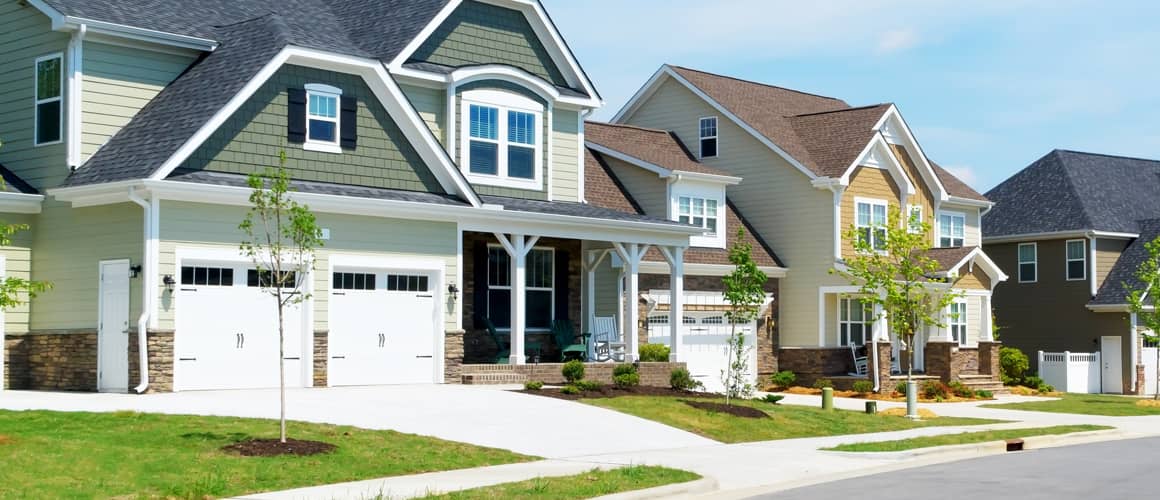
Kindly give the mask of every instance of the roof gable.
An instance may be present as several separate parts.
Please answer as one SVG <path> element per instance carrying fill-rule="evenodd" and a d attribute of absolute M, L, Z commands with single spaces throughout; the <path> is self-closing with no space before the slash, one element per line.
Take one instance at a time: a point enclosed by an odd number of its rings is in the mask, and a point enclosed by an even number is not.
<path fill-rule="evenodd" d="M 790 116 L 786 118 L 795 135 L 801 140 L 801 145 L 806 151 L 817 173 L 826 177 L 840 177 L 846 174 L 854 163 L 859 160 L 866 146 L 876 134 L 874 127 L 891 106 L 889 103 L 857 108 L 850 108 Z"/>
<path fill-rule="evenodd" d="M 684 172 L 729 177 L 727 173 L 699 162 L 675 134 L 667 131 L 634 126 L 593 122 L 585 122 L 585 140 L 592 147 L 602 149 L 608 154 L 622 156 L 622 160 L 639 165 L 644 164 L 669 172 Z"/>

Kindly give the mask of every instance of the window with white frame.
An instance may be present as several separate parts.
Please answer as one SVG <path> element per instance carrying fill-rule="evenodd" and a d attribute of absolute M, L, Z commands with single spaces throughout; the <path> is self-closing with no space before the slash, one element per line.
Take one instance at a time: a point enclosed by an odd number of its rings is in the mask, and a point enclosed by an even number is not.
<path fill-rule="evenodd" d="M 718 156 L 718 128 L 717 117 L 707 117 L 699 119 L 700 158 L 712 158 Z"/>
<path fill-rule="evenodd" d="M 718 200 L 687 196 L 680 196 L 678 199 L 678 216 L 677 220 L 682 223 L 704 228 L 711 234 L 717 234 L 719 218 L 719 207 Z"/>
<path fill-rule="evenodd" d="M 463 154 L 467 177 L 475 182 L 521 188 L 538 188 L 541 182 L 543 106 L 528 98 L 498 91 L 481 90 L 464 93 L 462 111 Z"/>
<path fill-rule="evenodd" d="M 857 298 L 839 298 L 839 346 L 863 346 L 871 334 L 874 321 L 874 317 L 872 304 Z"/>
<path fill-rule="evenodd" d="M 545 330 L 550 329 L 554 313 L 554 250 L 547 248 L 533 248 L 525 258 L 525 282 L 526 286 L 525 305 L 525 327 L 529 329 Z M 512 262 L 506 250 L 497 246 L 488 246 L 488 291 L 487 316 L 497 328 L 511 328 L 511 268 Z"/>
<path fill-rule="evenodd" d="M 948 305 L 948 326 L 952 338 L 959 346 L 967 346 L 967 337 L 968 315 L 967 302 L 964 300 L 957 300 Z"/>
<path fill-rule="evenodd" d="M 909 205 L 907 217 L 908 232 L 917 234 L 922 233 L 923 217 L 923 207 L 920 205 Z"/>
<path fill-rule="evenodd" d="M 43 145 L 59 143 L 62 139 L 63 119 L 63 58 L 60 53 L 35 59 L 35 112 L 34 145 Z"/>
<path fill-rule="evenodd" d="M 306 137 L 305 148 L 314 148 L 326 151 L 341 152 L 339 144 L 340 128 L 340 119 L 339 106 L 342 93 L 341 89 L 327 85 L 319 84 L 305 84 L 307 104 L 306 109 Z"/>
<path fill-rule="evenodd" d="M 1086 279 L 1086 259 L 1085 240 L 1068 240 L 1066 243 L 1066 279 L 1070 281 Z"/>
<path fill-rule="evenodd" d="M 943 248 L 960 247 L 964 246 L 965 224 L 965 215 L 960 213 L 948 212 L 939 212 L 939 246 Z"/>
<path fill-rule="evenodd" d="M 1022 283 L 1033 283 L 1037 281 L 1037 243 L 1022 243 L 1017 246 L 1018 258 L 1018 280 Z"/>
<path fill-rule="evenodd" d="M 886 243 L 887 205 L 886 201 L 859 199 L 856 202 L 856 225 L 861 241 L 866 241 L 874 250 L 884 250 Z"/>

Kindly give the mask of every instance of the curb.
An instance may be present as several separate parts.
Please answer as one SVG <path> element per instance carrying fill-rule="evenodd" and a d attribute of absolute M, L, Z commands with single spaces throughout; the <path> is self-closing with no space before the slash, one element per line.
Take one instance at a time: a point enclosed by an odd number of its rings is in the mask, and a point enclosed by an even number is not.
<path fill-rule="evenodd" d="M 975 455 L 980 456 L 1007 453 L 1007 442 L 1002 440 L 958 445 L 949 445 L 894 452 L 855 452 L 819 450 L 837 455 L 864 458 L 872 458 L 892 460 L 932 457 L 946 455 Z M 1023 450 L 1028 450 L 1115 440 L 1134 437 L 1118 429 L 1107 429 L 1063 434 L 1034 436 L 1023 438 Z M 1035 429 L 1035 427 L 1029 427 L 1025 429 Z"/>
<path fill-rule="evenodd" d="M 679 496 L 700 495 L 718 490 L 718 484 L 716 480 L 709 477 L 702 477 L 701 479 L 680 483 L 639 490 L 625 492 L 597 497 L 593 500 L 637 500 L 674 497 Z"/>

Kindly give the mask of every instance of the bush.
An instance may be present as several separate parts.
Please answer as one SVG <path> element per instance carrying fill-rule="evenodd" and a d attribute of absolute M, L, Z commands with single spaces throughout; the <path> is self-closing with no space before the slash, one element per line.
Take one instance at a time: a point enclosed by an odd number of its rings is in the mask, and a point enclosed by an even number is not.
<path fill-rule="evenodd" d="M 869 393 L 873 391 L 873 385 L 870 381 L 866 380 L 858 380 L 853 383 L 852 388 L 853 392 L 861 394 L 865 394 Z"/>
<path fill-rule="evenodd" d="M 982 399 L 993 399 L 993 392 L 986 390 L 980 390 L 975 392 L 976 397 Z"/>
<path fill-rule="evenodd" d="M 1026 354 L 1014 347 L 1002 347 L 999 352 L 1000 358 L 1001 373 L 1000 375 L 1002 382 L 1006 385 L 1017 385 L 1022 381 L 1026 372 L 1029 368 L 1029 360 Z"/>
<path fill-rule="evenodd" d="M 624 364 L 620 364 L 614 367 L 613 372 L 613 377 L 620 375 L 633 374 L 637 374 L 637 367 L 633 364 L 626 363 Z"/>
<path fill-rule="evenodd" d="M 525 390 L 537 390 L 537 391 L 542 389 L 544 384 L 540 381 L 530 381 L 525 382 L 524 386 Z"/>
<path fill-rule="evenodd" d="M 670 348 L 662 344 L 643 344 L 639 349 L 640 361 L 645 362 L 665 362 L 669 361 L 670 352 Z"/>
<path fill-rule="evenodd" d="M 962 398 L 973 399 L 976 394 L 974 390 L 966 386 L 961 381 L 953 381 L 948 385 L 954 395 Z"/>
<path fill-rule="evenodd" d="M 1041 378 L 1037 376 L 1029 376 L 1024 378 L 1020 384 L 1026 387 L 1043 392 L 1049 392 L 1042 390 L 1043 386 L 1047 386 L 1046 382 Z"/>
<path fill-rule="evenodd" d="M 580 393 L 580 389 L 573 385 L 568 385 L 561 388 L 560 391 L 563 394 L 572 395 L 576 395 Z"/>
<path fill-rule="evenodd" d="M 905 396 L 906 395 L 907 387 L 907 382 L 903 381 L 897 384 L 895 388 L 895 392 Z"/>
<path fill-rule="evenodd" d="M 572 384 L 584 378 L 585 372 L 585 368 L 583 362 L 576 360 L 572 360 L 565 363 L 562 368 L 562 374 L 569 384 Z"/>
<path fill-rule="evenodd" d="M 623 373 L 618 375 L 614 375 L 613 380 L 615 386 L 622 389 L 638 386 L 640 381 L 639 374 L 634 372 L 632 373 Z"/>
<path fill-rule="evenodd" d="M 771 394 L 767 394 L 762 400 L 766 402 L 772 404 L 779 404 L 777 403 L 786 397 L 782 395 Z"/>
<path fill-rule="evenodd" d="M 670 378 L 670 387 L 675 390 L 691 391 L 703 387 L 703 384 L 699 381 L 693 379 L 689 371 L 684 368 L 676 368 L 671 371 Z"/>
<path fill-rule="evenodd" d="M 576 388 L 582 391 L 596 391 L 601 388 L 602 384 L 596 381 L 582 379 L 577 381 L 573 384 Z"/>
<path fill-rule="evenodd" d="M 940 381 L 932 380 L 928 380 L 921 385 L 921 393 L 924 398 L 939 400 L 948 398 L 950 393 L 950 389 Z"/>
<path fill-rule="evenodd" d="M 822 378 L 817 380 L 813 383 L 812 387 L 816 389 L 828 388 L 832 388 L 833 384 L 831 380 Z"/>
<path fill-rule="evenodd" d="M 775 388 L 784 389 L 791 387 L 796 380 L 796 376 L 794 372 L 786 370 L 787 371 L 781 371 L 771 376 L 770 382 Z"/>
<path fill-rule="evenodd" d="M 1036 389 L 1041 393 L 1046 393 L 1055 392 L 1055 388 L 1051 384 L 1043 383 Z"/>

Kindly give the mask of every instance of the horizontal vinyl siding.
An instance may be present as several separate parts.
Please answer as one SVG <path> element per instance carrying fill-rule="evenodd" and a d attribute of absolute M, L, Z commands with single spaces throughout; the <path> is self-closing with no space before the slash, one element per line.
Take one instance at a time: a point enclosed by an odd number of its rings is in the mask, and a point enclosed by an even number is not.
<path fill-rule="evenodd" d="M 809 346 L 817 344 L 818 326 L 818 285 L 847 285 L 841 278 L 827 274 L 833 263 L 832 217 L 833 197 L 832 192 L 813 189 L 808 177 L 678 83 L 670 80 L 661 85 L 626 122 L 635 125 L 673 131 L 687 145 L 696 149 L 699 117 L 719 116 L 719 157 L 703 160 L 706 164 L 744 179 L 739 185 L 727 187 L 727 196 L 790 269 L 789 275 L 779 282 L 779 337 L 783 346 Z"/>
<path fill-rule="evenodd" d="M 329 267 L 331 254 L 376 256 L 412 259 L 436 259 L 444 261 L 444 284 L 457 281 L 457 227 L 453 224 L 327 214 L 316 214 L 320 227 L 329 229 L 331 237 L 316 253 L 313 299 L 316 330 L 327 330 L 327 305 L 329 293 Z M 161 213 L 160 275 L 179 276 L 175 252 L 178 247 L 202 247 L 236 249 L 244 236 L 236 227 L 245 215 L 246 208 L 178 202 L 163 202 Z M 161 289 L 160 328 L 174 328 L 174 306 Z M 445 329 L 455 328 L 458 309 L 445 312 Z"/>
<path fill-rule="evenodd" d="M 182 55 L 144 50 L 92 42 L 85 42 L 82 49 L 83 55 L 82 150 L 82 162 L 86 160 L 114 134 L 127 124 L 136 114 L 166 86 L 179 76 L 194 61 L 194 54 Z"/>
<path fill-rule="evenodd" d="M 899 159 L 909 180 L 916 187 L 916 196 L 908 196 L 907 205 L 918 205 L 922 207 L 923 222 L 927 223 L 930 227 L 932 232 L 936 231 L 934 208 L 934 198 L 932 192 L 919 172 L 918 167 L 904 147 L 892 144 L 890 148 Z M 909 218 L 909 212 L 903 211 L 902 216 Z"/>
<path fill-rule="evenodd" d="M 551 162 L 552 192 L 553 200 L 562 201 L 580 201 L 579 185 L 580 169 L 578 165 L 579 159 L 579 134 L 578 113 L 574 111 L 554 109 L 552 120 L 552 155 L 549 161 Z"/>
<path fill-rule="evenodd" d="M 964 231 L 964 246 L 969 247 L 982 245 L 980 225 L 981 221 L 979 208 L 975 207 L 955 205 L 948 203 L 943 203 L 940 207 L 941 211 L 955 212 L 965 214 Z M 934 230 L 938 230 L 936 226 Z"/>
<path fill-rule="evenodd" d="M 33 234 L 31 229 L 18 232 L 10 236 L 11 241 L 9 245 L 0 247 L 0 256 L 4 256 L 4 265 L 2 276 L 25 279 L 31 279 L 31 248 L 33 241 Z M 3 333 L 9 335 L 25 333 L 29 330 L 30 310 L 27 297 L 23 295 L 19 297 L 24 303 L 3 311 L 4 319 L 4 328 Z M 31 226 L 34 221 L 34 216 L 23 214 L 14 214 L 0 213 L 0 223 L 7 224 L 23 224 Z"/>
<path fill-rule="evenodd" d="M 35 99 L 35 58 L 65 51 L 69 38 L 68 34 L 51 31 L 50 20 L 34 8 L 11 0 L 0 2 L 0 142 L 0 162 L 23 179 L 39 189 L 55 187 L 68 173 L 65 143 L 34 147 Z M 67 59 L 62 59 L 66 66 L 61 69 L 67 78 Z M 62 114 L 67 104 L 68 95 L 64 95 L 65 101 L 62 105 Z M 67 137 L 67 130 L 62 128 L 62 139 Z"/>
<path fill-rule="evenodd" d="M 445 90 L 409 85 L 401 85 L 402 90 L 421 117 L 438 140 L 446 146 L 446 140 L 444 128 L 446 117 L 446 105 Z"/>
<path fill-rule="evenodd" d="M 1131 240 L 1113 239 L 1105 239 L 1097 238 L 1096 243 L 1096 283 L 1097 289 L 1103 285 L 1104 281 L 1126 247 L 1130 244 Z"/>
<path fill-rule="evenodd" d="M 621 183 L 647 215 L 663 218 L 667 216 L 668 195 L 666 182 L 656 174 L 647 170 L 607 156 L 602 156 L 606 162 Z"/>
<path fill-rule="evenodd" d="M 900 209 L 900 190 L 894 179 L 887 170 L 863 166 L 857 168 L 850 178 L 850 183 L 842 196 L 841 209 L 842 252 L 844 257 L 848 258 L 855 255 L 853 243 L 845 236 L 850 227 L 856 224 L 856 205 L 858 197 L 885 201 L 888 205 L 888 213 Z"/>

